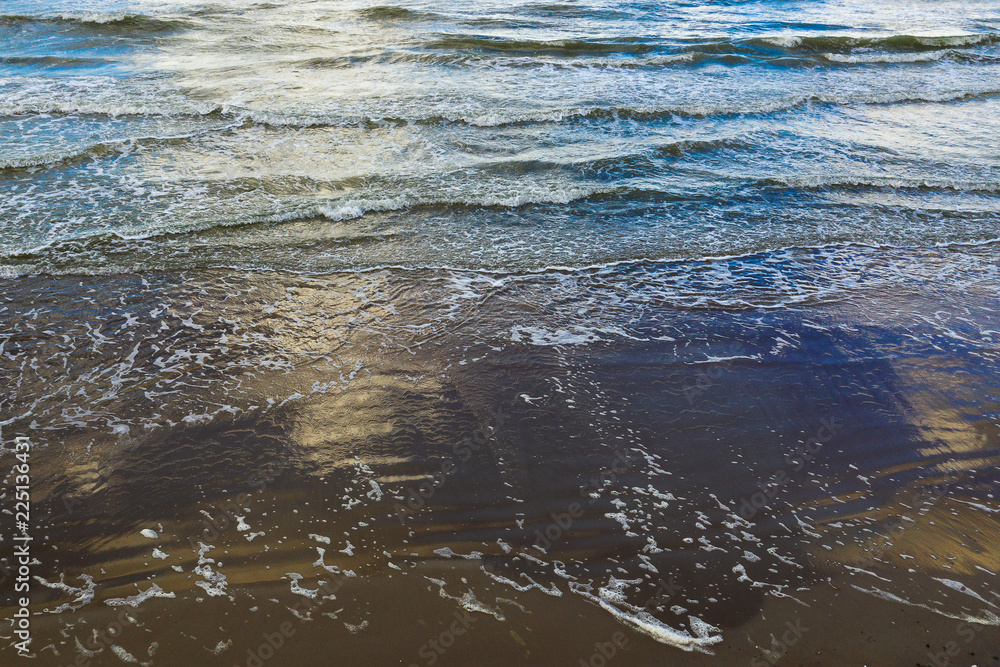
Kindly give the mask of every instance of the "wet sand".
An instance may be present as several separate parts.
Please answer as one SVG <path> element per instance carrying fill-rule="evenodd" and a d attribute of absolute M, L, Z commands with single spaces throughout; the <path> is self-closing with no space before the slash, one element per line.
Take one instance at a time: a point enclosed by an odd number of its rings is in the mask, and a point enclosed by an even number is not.
<path fill-rule="evenodd" d="M 378 272 L 320 277 L 216 271 L 179 276 L 23 278 L 7 283 L 4 312 L 12 326 L 2 362 L 9 384 L 3 439 L 25 434 L 32 441 L 33 556 L 31 600 L 34 664 L 160 664 L 459 665 L 1000 664 L 998 576 L 1000 446 L 995 293 L 966 289 L 872 291 L 794 308 L 686 306 L 649 300 L 640 307 L 593 299 L 600 292 L 585 273 L 504 280 L 458 272 Z M 574 330 L 564 314 L 590 308 L 589 333 Z M 15 607 L 10 578 L 3 588 L 3 616 Z"/>

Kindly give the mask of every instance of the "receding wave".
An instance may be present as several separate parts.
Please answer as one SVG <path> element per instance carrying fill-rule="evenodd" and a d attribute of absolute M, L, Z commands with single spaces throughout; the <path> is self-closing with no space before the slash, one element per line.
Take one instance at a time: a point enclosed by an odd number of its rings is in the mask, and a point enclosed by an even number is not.
<path fill-rule="evenodd" d="M 959 268 L 967 286 L 994 285 L 1000 276 L 994 258 L 1000 239 L 995 238 L 981 241 L 940 244 L 933 248 L 918 249 L 906 246 L 847 242 L 781 246 L 720 256 L 641 257 L 614 261 L 584 262 L 574 265 L 547 265 L 534 268 L 475 268 L 438 263 L 420 264 L 408 263 L 344 266 L 305 271 L 269 265 L 260 257 L 248 266 L 246 260 L 215 266 L 240 270 L 261 270 L 320 275 L 357 274 L 386 271 L 445 271 L 469 278 L 482 275 L 489 281 L 546 279 L 604 286 L 619 285 L 635 304 L 648 304 L 650 299 L 684 309 L 778 309 L 835 301 L 865 290 L 883 290 L 908 284 L 916 285 Z M 115 275 L 125 273 L 145 273 L 158 270 L 150 265 L 107 262 L 49 262 L 42 255 L 7 258 L 0 263 L 0 280 L 29 275 Z M 111 235 L 58 243 L 46 249 L 55 257 L 65 260 L 68 252 L 88 259 L 116 241 Z"/>

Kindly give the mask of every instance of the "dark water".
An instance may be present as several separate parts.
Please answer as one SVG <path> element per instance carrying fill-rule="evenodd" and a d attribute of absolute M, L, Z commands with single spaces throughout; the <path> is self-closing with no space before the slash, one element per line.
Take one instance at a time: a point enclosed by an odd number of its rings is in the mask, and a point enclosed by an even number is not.
<path fill-rule="evenodd" d="M 991 2 L 635 2 L 579 3 L 109 2 L 8 0 L 0 5 L 0 418 L 5 476 L 14 464 L 14 437 L 30 438 L 32 503 L 31 658 L 20 657 L 6 620 L 0 627 L 3 665 L 461 665 L 1000 664 L 1000 198 L 1000 7 Z M 14 565 L 14 474 L 4 478 L 2 563 Z M 3 618 L 17 611 L 13 574 L 0 583 Z"/>

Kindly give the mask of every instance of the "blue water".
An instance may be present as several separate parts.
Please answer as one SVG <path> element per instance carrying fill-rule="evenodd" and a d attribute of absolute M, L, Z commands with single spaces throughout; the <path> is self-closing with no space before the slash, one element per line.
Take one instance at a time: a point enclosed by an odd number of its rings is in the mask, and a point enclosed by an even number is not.
<path fill-rule="evenodd" d="M 989 242 L 998 235 L 1000 22 L 995 3 L 745 2 L 710 3 L 419 3 L 395 6 L 336 2 L 121 3 L 6 1 L 0 31 L 0 178 L 0 263 L 8 274 L 222 266 L 319 271 L 386 266 L 519 270 L 648 259 L 697 259 L 850 243 L 918 247 Z"/>

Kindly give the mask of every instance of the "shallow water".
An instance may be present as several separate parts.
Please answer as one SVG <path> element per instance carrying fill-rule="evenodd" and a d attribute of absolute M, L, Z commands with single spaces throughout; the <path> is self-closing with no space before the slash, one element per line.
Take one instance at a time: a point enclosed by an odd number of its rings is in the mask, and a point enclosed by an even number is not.
<path fill-rule="evenodd" d="M 0 360 L 5 474 L 16 435 L 30 438 L 33 523 L 31 598 L 33 664 L 405 665 L 999 664 L 1000 297 L 1000 152 L 1000 12 L 989 2 L 478 3 L 222 2 L 11 2 L 0 16 Z M 0 573 L 4 618 L 15 612 L 14 578 Z M 3 664 L 20 662 L 10 630 L 1 625 Z M 13 518 L 4 520 L 4 563 L 11 565 Z M 0 492 L 12 512 L 14 474 Z"/>

